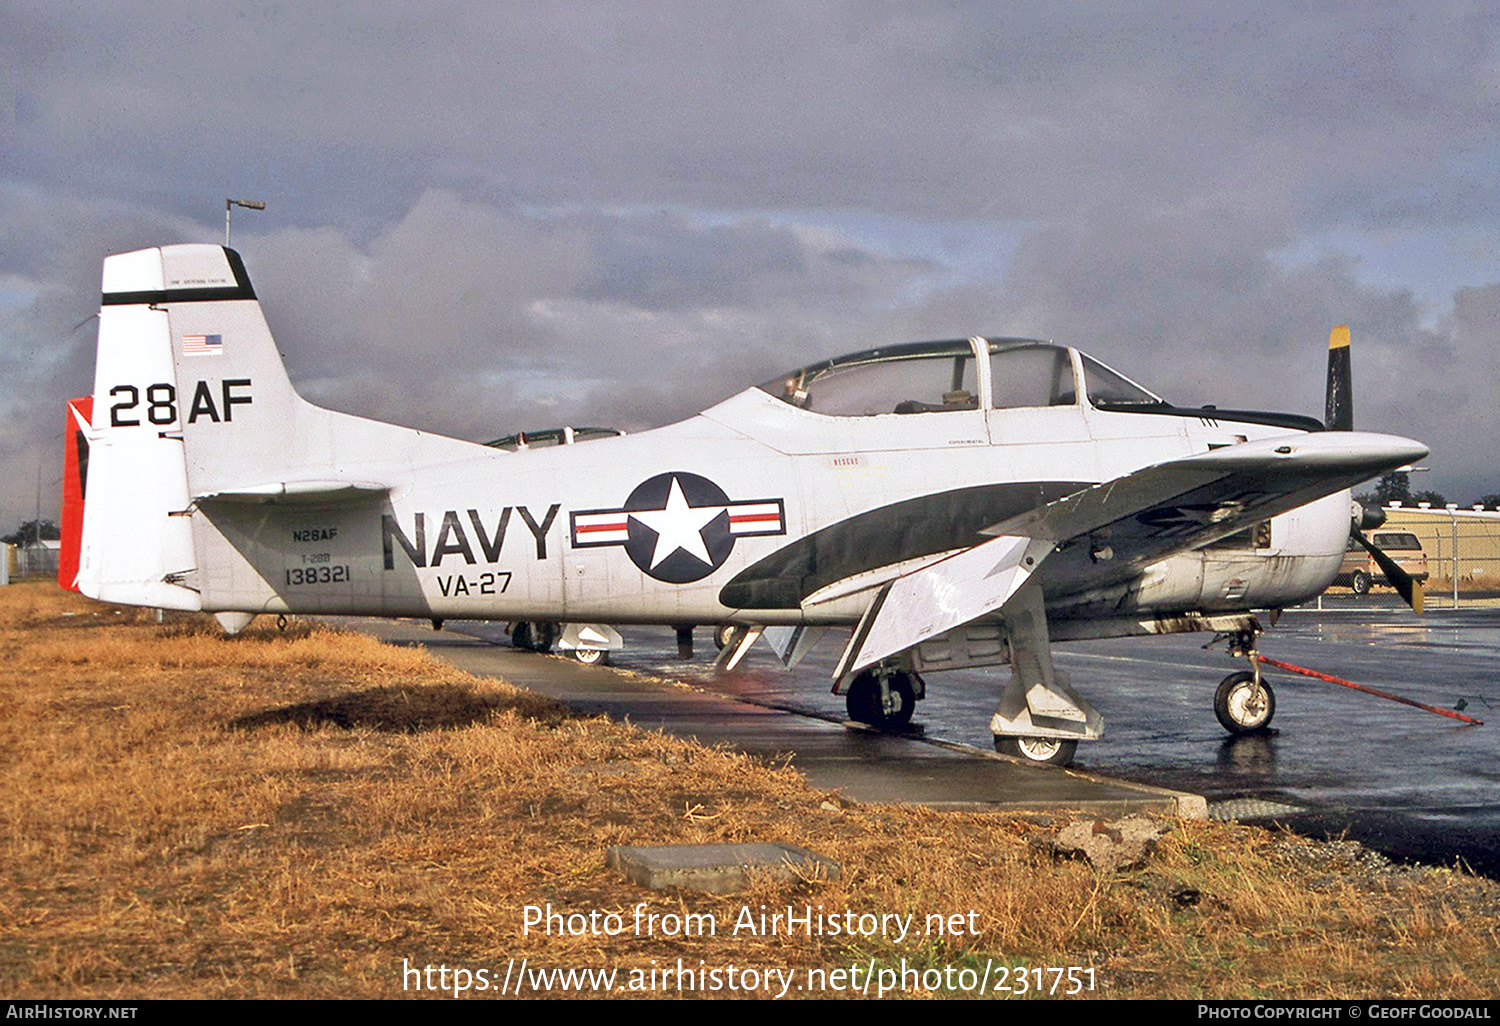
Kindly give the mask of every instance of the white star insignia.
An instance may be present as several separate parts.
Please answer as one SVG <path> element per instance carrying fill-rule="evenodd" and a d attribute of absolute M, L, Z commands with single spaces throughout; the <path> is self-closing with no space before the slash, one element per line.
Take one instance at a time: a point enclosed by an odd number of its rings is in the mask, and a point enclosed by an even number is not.
<path fill-rule="evenodd" d="M 657 511 L 632 511 L 628 514 L 658 534 L 650 566 L 654 569 L 678 550 L 684 551 L 706 564 L 713 564 L 701 532 L 708 524 L 726 510 L 725 506 L 692 507 L 688 505 L 678 480 L 674 475 L 665 508 Z"/>

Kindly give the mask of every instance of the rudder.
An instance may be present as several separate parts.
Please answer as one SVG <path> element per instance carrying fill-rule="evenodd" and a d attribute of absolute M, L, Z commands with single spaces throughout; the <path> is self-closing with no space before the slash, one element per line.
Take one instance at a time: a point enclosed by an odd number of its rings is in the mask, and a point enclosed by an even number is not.
<path fill-rule="evenodd" d="M 91 428 L 92 397 L 86 396 L 69 400 L 66 405 L 64 440 L 64 466 L 58 570 L 58 582 L 65 590 L 79 591 L 78 581 L 89 448 L 88 432 Z"/>

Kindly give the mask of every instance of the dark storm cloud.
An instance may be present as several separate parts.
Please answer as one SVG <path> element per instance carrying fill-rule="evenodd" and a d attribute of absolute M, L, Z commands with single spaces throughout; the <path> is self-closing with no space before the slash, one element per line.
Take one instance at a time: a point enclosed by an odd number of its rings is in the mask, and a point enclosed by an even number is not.
<path fill-rule="evenodd" d="M 14 384 L 4 404 L 0 456 L 23 461 L 52 440 L 57 402 L 90 387 L 89 329 L 70 332 L 96 308 L 99 259 L 108 251 L 219 237 L 225 195 L 267 200 L 265 213 L 238 212 L 235 231 L 295 378 L 319 401 L 468 436 L 584 418 L 645 427 L 815 357 L 895 340 L 986 332 L 1042 335 L 1081 345 L 1180 400 L 1320 409 L 1322 344 L 1331 323 L 1354 324 L 1361 426 L 1396 428 L 1435 441 L 1438 472 L 1478 480 L 1494 465 L 1462 439 L 1500 428 L 1487 392 L 1497 370 L 1493 267 L 1462 262 L 1451 313 L 1408 291 L 1371 286 L 1355 251 L 1292 263 L 1283 255 L 1314 235 L 1371 233 L 1425 240 L 1436 230 L 1494 236 L 1500 87 L 1495 13 L 1485 4 L 1305 5 L 686 4 L 209 5 L 170 0 L 146 5 L 0 4 L 0 52 L 12 101 L 0 123 L 0 360 Z M 978 273 L 934 240 L 961 223 L 1021 236 L 1004 274 Z M 851 216 L 901 231 L 843 231 Z"/>
<path fill-rule="evenodd" d="M 820 233 L 777 228 L 755 218 L 695 226 L 682 217 L 659 214 L 527 215 L 438 190 L 422 195 L 403 218 L 363 247 L 330 230 L 290 229 L 255 239 L 246 262 L 293 377 L 313 399 L 350 410 L 414 423 L 466 437 L 490 437 L 523 427 L 538 428 L 562 419 L 617 422 L 635 429 L 684 415 L 792 364 L 828 354 L 829 343 L 816 337 L 833 321 L 843 330 L 858 322 L 850 313 L 829 318 L 828 309 L 866 310 L 932 269 L 924 260 L 884 258 Z M 864 342 L 840 339 L 831 347 L 858 348 Z"/>
<path fill-rule="evenodd" d="M 1493 27 L 1484 9 L 1361 7 L 1336 16 L 1293 6 L 1233 8 L 1062 5 L 1034 12 L 988 4 L 934 6 L 618 4 L 452 5 L 393 11 L 361 5 L 230 7 L 104 5 L 83 17 L 67 8 L 29 7 L 7 19 L 19 29 L 4 45 L 32 114 L 19 158 L 51 181 L 105 185 L 150 197 L 212 200 L 220 188 L 243 181 L 284 187 L 306 223 L 325 222 L 312 208 L 363 223 L 369 203 L 395 216 L 431 182 L 432 168 L 503 197 L 617 203 L 663 200 L 732 207 L 868 206 L 942 216 L 1051 216 L 1058 207 L 1186 199 L 1222 188 L 1278 191 L 1311 174 L 1333 174 L 1316 200 L 1343 199 L 1354 185 L 1374 181 L 1387 201 L 1444 176 L 1455 145 L 1493 114 Z"/>
<path fill-rule="evenodd" d="M 664 216 L 637 220 L 611 218 L 597 223 L 596 243 L 597 269 L 581 293 L 588 299 L 616 299 L 649 308 L 669 308 L 708 304 L 718 306 L 747 299 L 747 285 L 767 277 L 784 280 L 792 287 L 807 273 L 808 262 L 792 230 L 754 222 L 735 228 L 726 225 L 697 230 L 678 217 Z"/>

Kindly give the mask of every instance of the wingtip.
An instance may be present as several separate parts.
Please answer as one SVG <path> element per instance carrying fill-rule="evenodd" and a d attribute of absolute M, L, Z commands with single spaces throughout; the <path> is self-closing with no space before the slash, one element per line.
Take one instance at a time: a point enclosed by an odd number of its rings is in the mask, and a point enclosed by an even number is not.
<path fill-rule="evenodd" d="M 1335 349 L 1348 348 L 1351 343 L 1351 332 L 1348 325 L 1341 324 L 1336 326 L 1331 330 L 1329 340 L 1329 349 Z"/>

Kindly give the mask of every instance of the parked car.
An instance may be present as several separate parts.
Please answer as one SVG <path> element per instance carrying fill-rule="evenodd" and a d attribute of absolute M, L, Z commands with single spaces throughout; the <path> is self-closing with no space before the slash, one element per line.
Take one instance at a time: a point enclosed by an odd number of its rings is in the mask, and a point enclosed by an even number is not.
<path fill-rule="evenodd" d="M 1369 536 L 1372 543 L 1388 555 L 1404 570 L 1418 581 L 1426 581 L 1429 575 L 1426 555 L 1417 536 L 1407 531 L 1378 531 Z M 1375 561 L 1351 535 L 1342 567 L 1335 583 L 1348 585 L 1356 594 L 1367 594 L 1374 583 L 1389 583 Z"/>

